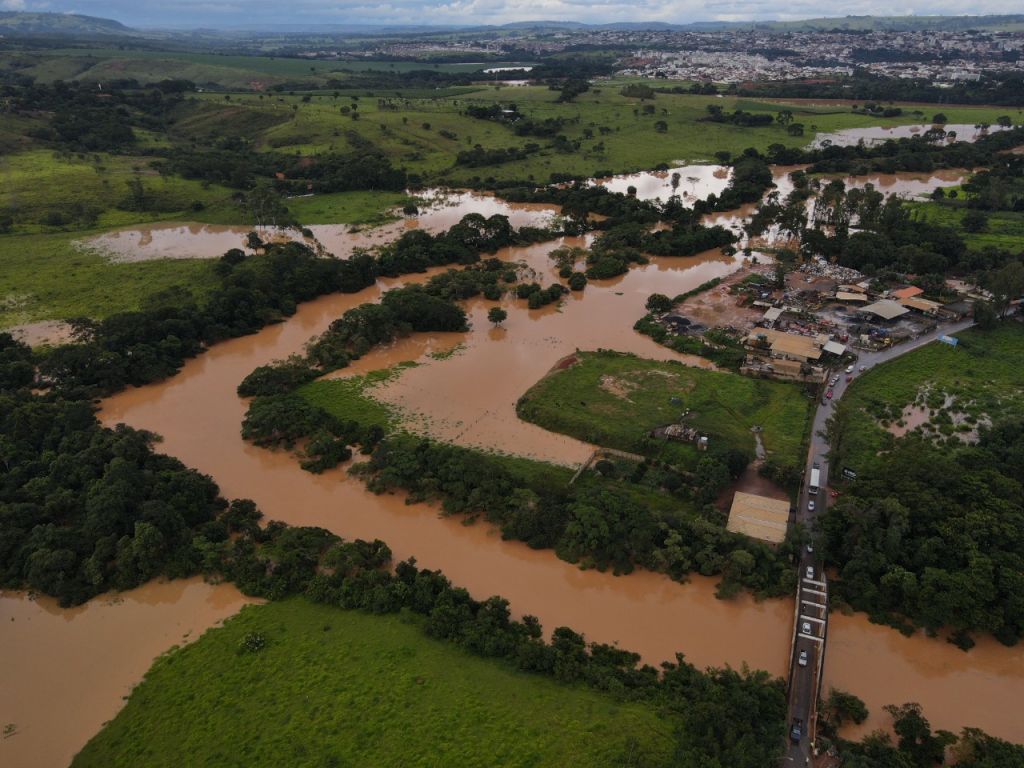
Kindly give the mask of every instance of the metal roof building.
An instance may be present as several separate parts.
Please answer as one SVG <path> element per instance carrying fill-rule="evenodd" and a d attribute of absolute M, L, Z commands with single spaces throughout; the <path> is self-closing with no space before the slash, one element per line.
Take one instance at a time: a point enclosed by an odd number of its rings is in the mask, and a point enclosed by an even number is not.
<path fill-rule="evenodd" d="M 781 543 L 785 538 L 789 517 L 789 501 L 736 491 L 728 519 L 727 530 L 776 544 Z"/>
<path fill-rule="evenodd" d="M 858 311 L 875 315 L 886 320 L 892 320 L 909 312 L 908 309 L 895 301 L 884 299 L 875 302 L 862 308 Z"/>

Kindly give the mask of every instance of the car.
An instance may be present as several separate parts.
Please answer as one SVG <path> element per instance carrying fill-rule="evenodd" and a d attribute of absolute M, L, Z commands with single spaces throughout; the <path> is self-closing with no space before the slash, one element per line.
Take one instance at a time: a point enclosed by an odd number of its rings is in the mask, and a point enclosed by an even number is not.
<path fill-rule="evenodd" d="M 791 727 L 790 736 L 791 741 L 795 744 L 797 744 L 801 741 L 803 733 L 803 723 L 801 719 L 797 718 L 793 722 Z"/>
<path fill-rule="evenodd" d="M 833 394 L 834 394 L 832 389 L 829 389 L 826 393 L 826 398 L 830 400 L 831 398 L 832 400 Z"/>
<path fill-rule="evenodd" d="M 839 379 L 838 375 L 832 377 L 829 382 L 829 385 L 834 387 L 837 383 L 838 383 Z"/>
<path fill-rule="evenodd" d="M 847 383 L 852 382 L 853 378 L 854 378 L 853 375 L 847 375 L 846 377 L 846 381 Z"/>
<path fill-rule="evenodd" d="M 812 468 L 815 469 L 820 469 L 820 463 L 816 461 L 812 463 Z"/>
<path fill-rule="evenodd" d="M 813 500 L 809 500 L 808 502 L 807 509 L 812 512 L 815 510 L 815 501 Z"/>
<path fill-rule="evenodd" d="M 807 666 L 808 662 L 808 654 L 806 650 L 801 650 L 798 656 L 798 666 Z"/>
<path fill-rule="evenodd" d="M 861 365 L 859 368 L 860 373 L 861 372 L 863 372 L 867 369 L 866 365 Z"/>
<path fill-rule="evenodd" d="M 853 373 L 855 368 L 853 364 L 850 364 L 846 369 L 846 373 L 849 374 Z"/>
<path fill-rule="evenodd" d="M 804 634 L 812 634 L 812 630 L 810 622 L 804 621 L 801 626 L 801 632 Z"/>
<path fill-rule="evenodd" d="M 814 579 L 815 573 L 813 566 L 807 566 L 806 568 L 805 575 L 807 579 Z"/>
<path fill-rule="evenodd" d="M 806 545 L 806 550 L 808 554 L 809 554 L 813 553 L 814 549 L 813 548 L 813 544 L 809 541 Z"/>

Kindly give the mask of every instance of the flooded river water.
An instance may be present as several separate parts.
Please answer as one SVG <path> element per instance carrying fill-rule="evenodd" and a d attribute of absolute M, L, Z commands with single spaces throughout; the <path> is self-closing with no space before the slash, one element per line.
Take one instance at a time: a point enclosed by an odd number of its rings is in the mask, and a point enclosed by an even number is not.
<path fill-rule="evenodd" d="M 756 602 L 746 596 L 725 603 L 714 598 L 714 580 L 697 577 L 685 586 L 645 571 L 622 577 L 579 569 L 547 552 L 504 540 L 486 524 L 465 525 L 424 504 L 408 505 L 399 495 L 375 496 L 340 469 L 318 476 L 303 472 L 291 455 L 259 449 L 240 440 L 240 425 L 247 404 L 234 393 L 238 382 L 254 368 L 294 353 L 347 309 L 378 298 L 389 287 L 425 279 L 422 275 L 383 281 L 359 294 L 327 296 L 302 305 L 292 318 L 253 335 L 216 345 L 168 381 L 118 394 L 102 403 L 101 419 L 110 426 L 122 422 L 161 434 L 160 450 L 215 478 L 225 496 L 254 498 L 268 519 L 325 527 L 347 538 L 383 538 L 399 559 L 414 555 L 423 567 L 439 568 L 479 599 L 497 593 L 509 599 L 515 614 L 536 614 L 548 630 L 567 624 L 598 642 L 618 643 L 656 664 L 680 651 L 696 665 L 747 665 L 781 675 L 786 673 L 793 617 L 792 600 Z M 521 423 L 514 415 L 515 400 L 561 358 L 578 349 L 610 348 L 655 358 L 681 358 L 631 330 L 650 292 L 673 295 L 739 268 L 740 259 L 713 252 L 686 259 L 661 258 L 612 280 L 591 282 L 583 292 L 568 295 L 560 305 L 529 311 L 521 300 L 503 299 L 509 318 L 497 329 L 485 321 L 491 301 L 468 302 L 472 330 L 463 334 L 420 334 L 369 354 L 339 375 L 351 375 L 414 359 L 419 363 L 373 393 L 403 410 L 414 427 L 443 439 L 569 464 L 580 461 L 591 446 Z M 831 627 L 825 682 L 860 695 L 872 708 L 877 725 L 881 704 L 920 701 L 934 726 L 956 730 L 965 725 L 983 725 L 990 733 L 1011 739 L 1024 739 L 1019 720 L 1012 716 L 1024 679 L 1022 651 L 983 641 L 969 654 L 922 635 L 907 639 L 889 628 L 872 626 L 864 616 L 836 616 Z M 80 743 L 117 710 L 116 696 L 140 678 L 152 657 L 180 638 L 183 625 L 196 631 L 211 623 L 196 606 L 213 599 L 190 590 L 211 588 L 194 584 L 174 602 L 132 612 L 144 626 L 113 631 L 119 638 L 141 638 L 138 661 L 68 652 L 66 644 L 19 640 L 25 660 L 19 669 L 59 667 L 71 676 L 79 666 L 114 679 L 113 686 L 77 686 L 68 706 L 87 710 L 92 719 L 76 720 Z M 87 648 L 101 642 L 83 630 L 81 643 L 60 631 L 63 612 L 51 614 L 17 596 L 0 602 L 18 621 L 52 622 L 54 636 Z M 500 258 L 525 262 L 545 285 L 555 278 L 548 252 L 559 244 L 581 244 L 581 240 L 566 240 L 500 252 Z M 4 719 L 17 724 L 22 735 L 60 726 L 54 712 L 26 704 Z M 549 208 L 511 206 L 520 225 L 553 214 Z M 35 701 L 30 675 L 19 670 L 12 684 L 22 701 Z M 66 764 L 67 743 L 35 765 Z M 469 201 L 437 208 L 457 222 Z M 113 616 L 102 602 L 92 604 L 80 615 Z M 224 604 L 224 616 L 243 604 L 237 594 Z M 422 217 L 390 226 L 433 226 Z M 923 181 L 885 177 L 894 188 Z M 486 197 L 498 210 L 506 203 Z M 429 354 L 455 350 L 450 356 Z"/>
<path fill-rule="evenodd" d="M 153 582 L 124 593 L 102 596 L 74 609 L 61 609 L 51 597 L 32 599 L 24 593 L 0 593 L 0 722 L 5 730 L 0 742 L 0 764 L 8 768 L 63 768 L 105 722 L 113 718 L 122 707 L 123 700 L 151 666 L 153 659 L 173 646 L 194 640 L 205 630 L 237 612 L 249 601 L 231 584 L 215 586 L 193 579 L 170 582 Z"/>

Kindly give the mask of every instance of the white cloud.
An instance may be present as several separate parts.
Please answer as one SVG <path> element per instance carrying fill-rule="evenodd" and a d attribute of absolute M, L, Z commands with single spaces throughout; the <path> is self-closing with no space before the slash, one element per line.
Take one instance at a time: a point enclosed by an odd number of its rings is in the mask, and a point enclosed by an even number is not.
<path fill-rule="evenodd" d="M 51 0 L 51 10 L 66 11 L 73 8 L 80 13 L 116 19 L 130 25 L 189 27 L 332 23 L 336 24 L 471 25 L 540 20 L 571 20 L 592 23 L 623 21 L 658 21 L 684 23 L 695 21 L 813 18 L 825 15 L 960 14 L 1021 13 L 1020 0 L 907 0 L 896 8 L 883 0 L 845 0 L 840 11 L 823 6 L 818 0 L 609 0 L 381 0 L 292 0 L 283 4 L 280 0 L 167 0 Z M 0 8 L 17 9 L 40 6 L 38 0 L 0 0 Z"/>

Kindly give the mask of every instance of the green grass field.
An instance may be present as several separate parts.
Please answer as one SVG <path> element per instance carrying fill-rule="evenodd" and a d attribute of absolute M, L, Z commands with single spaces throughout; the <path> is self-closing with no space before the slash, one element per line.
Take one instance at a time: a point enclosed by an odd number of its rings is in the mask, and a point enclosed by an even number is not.
<path fill-rule="evenodd" d="M 300 95 L 229 94 L 202 94 L 209 110 L 251 110 L 260 115 L 277 115 L 276 123 L 261 134 L 261 146 L 284 148 L 304 154 L 350 150 L 344 134 L 352 130 L 387 154 L 393 162 L 427 178 L 441 177 L 456 182 L 478 178 L 547 180 L 552 172 L 588 175 L 601 168 L 620 173 L 649 169 L 661 163 L 712 162 L 716 151 L 725 150 L 735 154 L 750 146 L 765 150 L 772 143 L 798 147 L 809 143 L 815 134 L 848 128 L 917 123 L 923 120 L 909 113 L 889 120 L 852 113 L 848 107 L 663 93 L 647 103 L 620 95 L 621 82 L 601 82 L 573 103 L 555 104 L 556 93 L 542 86 L 496 88 L 482 85 L 451 96 L 416 97 L 400 92 L 365 93 L 358 99 L 359 120 L 341 114 L 340 109 L 354 103 L 347 95 L 322 92 Z M 514 101 L 524 115 L 539 120 L 559 117 L 574 121 L 561 131 L 570 139 L 582 141 L 580 151 L 563 155 L 548 148 L 519 162 L 481 168 L 454 167 L 455 154 L 478 143 L 487 148 L 522 147 L 529 143 L 548 144 L 548 140 L 516 135 L 510 126 L 464 116 L 467 104 L 487 105 Z M 710 103 L 724 108 L 773 113 L 785 108 L 793 111 L 795 120 L 806 124 L 807 134 L 792 138 L 782 126 L 747 128 L 701 121 Z M 945 109 L 949 122 L 991 122 L 1006 109 L 977 107 Z M 654 104 L 654 115 L 633 114 L 645 104 Z M 660 119 L 669 125 L 666 133 L 658 133 L 653 126 Z M 380 100 L 391 98 L 396 110 Z"/>
<path fill-rule="evenodd" d="M 342 223 L 364 225 L 373 225 L 385 223 L 396 218 L 388 213 L 416 200 L 402 193 L 363 191 L 356 191 L 292 198 L 286 201 L 287 207 L 302 225 Z"/>
<path fill-rule="evenodd" d="M 971 250 L 981 250 L 989 246 L 1012 252 L 1019 250 L 1024 239 L 1024 214 L 1010 211 L 987 212 L 988 224 L 985 231 L 976 233 L 966 232 L 961 226 L 961 222 L 968 209 L 961 205 L 949 202 L 929 202 L 913 203 L 913 209 L 923 220 L 937 224 L 957 228 Z"/>
<path fill-rule="evenodd" d="M 666 764 L 671 754 L 673 724 L 647 705 L 619 703 L 597 692 L 521 673 L 503 664 L 471 656 L 454 646 L 425 637 L 411 617 L 365 615 L 295 599 L 245 608 L 240 615 L 186 647 L 159 658 L 122 710 L 76 757 L 72 767 L 244 766 L 251 768 L 322 766 L 603 766 L 626 765 L 627 739 L 636 738 L 649 765 Z M 260 653 L 238 653 L 243 636 L 260 631 L 269 642 Z"/>
<path fill-rule="evenodd" d="M 116 312 L 137 309 L 151 296 L 172 287 L 185 287 L 199 298 L 213 286 L 213 262 L 208 260 L 157 260 L 142 262 L 113 264 L 100 255 L 77 248 L 67 234 L 0 235 L 0 329 L 27 322 L 74 317 L 102 318 Z"/>
<path fill-rule="evenodd" d="M 191 205 L 197 202 L 205 206 L 207 216 L 233 217 L 241 223 L 241 210 L 231 202 L 231 191 L 216 185 L 203 186 L 200 182 L 173 176 L 162 176 L 149 167 L 151 158 L 104 154 L 75 154 L 37 149 L 0 158 L 0 176 L 4 181 L 0 193 L 0 212 L 13 217 L 16 232 L 53 232 L 62 229 L 104 229 L 157 220 L 196 217 Z M 149 202 L 145 211 L 122 210 L 118 206 L 129 197 L 129 182 L 136 177 L 141 180 Z M 58 213 L 66 220 L 63 224 L 47 217 Z"/>
<path fill-rule="evenodd" d="M 691 411 L 686 421 L 711 436 L 711 441 L 754 454 L 755 439 L 750 430 L 755 424 L 763 427 L 762 438 L 768 455 L 781 463 L 800 465 L 802 444 L 813 401 L 793 385 L 704 370 L 666 362 L 647 360 L 616 352 L 579 353 L 579 363 L 551 373 L 526 392 L 517 410 L 520 417 L 553 431 L 606 446 L 630 451 L 658 449 L 644 438 L 651 429 L 677 421 L 684 411 Z"/>
<path fill-rule="evenodd" d="M 926 406 L 932 413 L 933 423 L 944 437 L 956 439 L 957 425 L 950 419 L 955 413 L 969 429 L 991 416 L 1017 412 L 1024 406 L 1024 328 L 1018 322 L 1006 322 L 993 331 L 969 330 L 957 335 L 961 343 L 955 348 L 935 342 L 858 376 L 838 405 L 840 425 L 838 455 L 843 464 L 860 472 L 879 459 L 879 453 L 891 447 L 896 439 L 884 426 L 899 423 L 905 407 L 914 404 Z"/>

